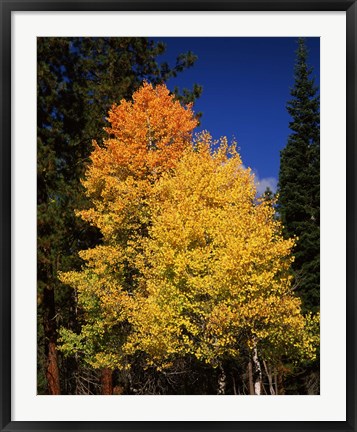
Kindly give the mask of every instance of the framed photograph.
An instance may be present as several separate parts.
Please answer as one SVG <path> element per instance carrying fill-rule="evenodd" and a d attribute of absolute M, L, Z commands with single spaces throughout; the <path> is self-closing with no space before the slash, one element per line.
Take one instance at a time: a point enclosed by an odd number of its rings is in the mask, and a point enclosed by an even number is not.
<path fill-rule="evenodd" d="M 0 0 L 1 10 L 1 273 L 1 430 L 105 430 L 109 431 L 160 430 L 262 431 L 275 430 L 356 430 L 355 166 L 356 128 L 356 0 L 177 2 L 159 1 L 47 2 Z"/>

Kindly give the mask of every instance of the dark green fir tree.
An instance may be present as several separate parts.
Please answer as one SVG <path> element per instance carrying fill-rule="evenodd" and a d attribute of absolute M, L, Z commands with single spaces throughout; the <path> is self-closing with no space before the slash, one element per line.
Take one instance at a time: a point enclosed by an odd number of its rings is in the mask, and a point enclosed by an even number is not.
<path fill-rule="evenodd" d="M 314 313 L 319 310 L 320 288 L 320 146 L 319 121 L 320 123 L 318 89 L 311 74 L 313 70 L 307 64 L 308 54 L 304 39 L 300 38 L 298 42 L 297 56 L 295 67 L 295 82 L 291 92 L 292 99 L 287 103 L 287 109 L 292 119 L 289 125 L 291 132 L 286 146 L 281 152 L 278 193 L 278 209 L 284 228 L 284 234 L 288 237 L 298 236 L 297 245 L 294 250 L 295 260 L 293 267 L 295 282 L 296 292 L 301 298 L 304 312 L 310 311 Z"/>
<path fill-rule="evenodd" d="M 267 186 L 263 194 L 262 195 L 262 199 L 265 201 L 271 202 L 275 199 L 275 195 L 273 191 L 271 190 L 269 186 Z"/>

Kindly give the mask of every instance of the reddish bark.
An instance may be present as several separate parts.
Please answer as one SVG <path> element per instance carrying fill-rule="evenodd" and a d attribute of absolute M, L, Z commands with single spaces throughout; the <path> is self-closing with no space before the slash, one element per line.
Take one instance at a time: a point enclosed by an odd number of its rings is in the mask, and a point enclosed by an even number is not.
<path fill-rule="evenodd" d="M 248 370 L 249 388 L 249 393 L 250 395 L 254 395 L 255 393 L 254 389 L 253 376 L 253 371 L 252 364 L 251 360 L 249 360 L 248 365 Z"/>
<path fill-rule="evenodd" d="M 48 386 L 49 393 L 52 395 L 57 395 L 61 394 L 60 383 L 58 363 L 57 359 L 57 355 L 56 346 L 54 342 L 50 342 L 48 348 L 49 350 L 47 358 L 47 362 L 46 375 Z"/>
<path fill-rule="evenodd" d="M 112 371 L 107 368 L 103 368 L 101 372 L 101 391 L 102 395 L 112 395 L 113 393 L 113 386 Z"/>
<path fill-rule="evenodd" d="M 44 325 L 45 345 L 46 367 L 46 375 L 48 391 L 50 395 L 57 395 L 61 394 L 60 383 L 60 379 L 56 347 L 57 333 L 57 329 L 55 315 L 55 302 L 53 289 L 46 288 L 44 291 L 43 303 L 44 301 Z"/>

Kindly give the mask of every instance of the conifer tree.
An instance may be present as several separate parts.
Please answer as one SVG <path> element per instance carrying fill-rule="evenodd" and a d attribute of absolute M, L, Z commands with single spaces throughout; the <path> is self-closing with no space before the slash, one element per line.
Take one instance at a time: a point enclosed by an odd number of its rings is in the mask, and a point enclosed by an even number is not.
<path fill-rule="evenodd" d="M 267 187 L 262 195 L 262 198 L 266 201 L 272 202 L 275 198 L 275 194 L 274 193 L 270 188 L 268 185 Z"/>
<path fill-rule="evenodd" d="M 284 228 L 284 233 L 287 238 L 294 236 L 298 237 L 297 244 L 294 250 L 295 260 L 293 267 L 296 291 L 303 301 L 303 310 L 315 312 L 319 309 L 320 275 L 320 178 L 319 174 L 320 166 L 319 117 L 319 102 L 318 89 L 311 75 L 312 69 L 307 65 L 308 53 L 304 39 L 300 38 L 298 42 L 297 56 L 295 67 L 295 82 L 291 92 L 292 99 L 287 103 L 287 109 L 292 119 L 289 125 L 291 132 L 286 146 L 281 153 L 279 180 L 278 190 L 279 194 L 278 202 L 279 206 L 278 210 L 280 214 Z"/>

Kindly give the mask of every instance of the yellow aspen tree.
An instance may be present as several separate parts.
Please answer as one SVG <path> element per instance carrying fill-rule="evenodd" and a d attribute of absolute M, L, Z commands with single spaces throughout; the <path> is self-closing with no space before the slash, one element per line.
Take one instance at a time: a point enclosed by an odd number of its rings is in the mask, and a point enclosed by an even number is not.
<path fill-rule="evenodd" d="M 274 210 L 270 202 L 257 201 L 253 174 L 242 165 L 241 159 L 234 146 L 229 146 L 224 138 L 218 143 L 213 143 L 208 133 L 203 133 L 196 141 L 193 147 L 187 149 L 173 171 L 164 173 L 156 183 L 150 199 L 151 221 L 147 237 L 142 238 L 142 254 L 137 255 L 136 264 L 140 274 L 138 288 L 131 300 L 131 321 L 133 329 L 124 347 L 126 353 L 145 352 L 148 363 L 160 369 L 168 368 L 177 357 L 192 356 L 215 367 L 220 366 L 225 359 L 236 359 L 246 356 L 254 362 L 255 393 L 260 394 L 261 359 L 273 361 L 284 355 L 293 360 L 315 357 L 315 346 L 308 319 L 301 314 L 301 300 L 293 294 L 289 269 L 293 260 L 292 251 L 295 239 L 284 240 L 281 233 L 282 226 L 274 217 Z"/>
<path fill-rule="evenodd" d="M 161 370 L 168 368 L 178 359 L 191 358 L 220 369 L 225 360 L 243 359 L 254 366 L 254 393 L 260 394 L 263 362 L 277 363 L 283 356 L 291 361 L 314 358 L 317 343 L 314 331 L 318 317 L 304 317 L 301 312 L 301 302 L 292 292 L 290 269 L 295 239 L 283 240 L 280 223 L 275 219 L 271 203 L 257 200 L 253 174 L 243 166 L 234 145 L 229 145 L 224 137 L 215 144 L 208 133 L 202 133 L 193 141 L 192 132 L 197 123 L 190 106 L 184 107 L 170 95 L 166 86 L 153 87 L 146 82 L 130 102 L 123 101 L 112 107 L 108 117 L 108 138 L 99 145 L 95 143 L 83 185 L 92 205 L 77 212 L 78 216 L 99 229 L 103 236 L 102 245 L 80 252 L 83 263 L 82 271 L 62 273 L 60 279 L 74 288 L 83 325 L 77 334 L 66 329 L 61 330 L 61 348 L 64 353 L 81 355 L 92 367 L 101 369 L 130 368 L 132 360 L 140 356 L 148 366 Z"/>
<path fill-rule="evenodd" d="M 155 182 L 163 173 L 173 169 L 186 148 L 192 145 L 192 131 L 197 125 L 191 105 L 184 107 L 174 97 L 164 85 L 155 87 L 145 82 L 141 89 L 134 93 L 132 101 L 122 101 L 111 109 L 108 116 L 109 126 L 106 130 L 109 137 L 100 145 L 94 142 L 94 148 L 83 184 L 86 193 L 92 204 L 91 208 L 77 211 L 77 215 L 100 230 L 103 238 L 102 244 L 94 248 L 79 253 L 84 262 L 82 271 L 62 273 L 60 277 L 63 282 L 72 286 L 75 290 L 82 315 L 82 331 L 78 334 L 65 329 L 61 330 L 62 351 L 68 354 L 80 353 L 89 364 L 96 368 L 110 368 L 123 367 L 123 353 L 121 348 L 127 334 L 129 325 L 131 298 L 137 286 L 138 270 L 132 261 L 141 251 L 141 238 L 147 236 L 147 228 L 150 223 L 150 209 L 148 202 Z"/>

